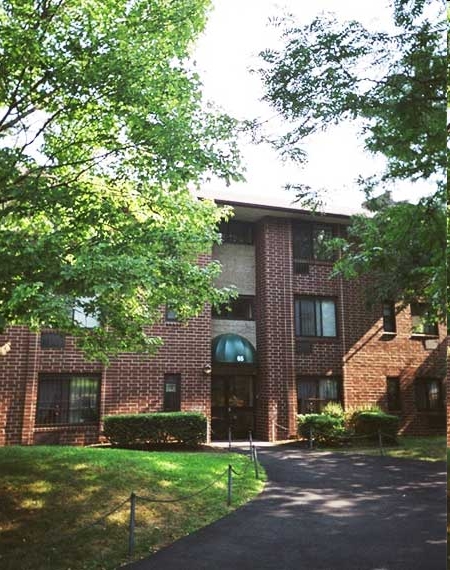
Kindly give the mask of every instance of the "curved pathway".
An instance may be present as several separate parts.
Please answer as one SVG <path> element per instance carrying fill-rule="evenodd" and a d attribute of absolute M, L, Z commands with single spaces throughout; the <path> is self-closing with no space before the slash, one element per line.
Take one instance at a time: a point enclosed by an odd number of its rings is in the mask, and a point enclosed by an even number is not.
<path fill-rule="evenodd" d="M 149 558 L 125 567 L 132 570 L 446 570 L 446 464 L 380 457 L 308 451 L 290 445 L 259 448 L 259 459 L 266 469 L 269 480 L 264 491 L 254 500 L 227 516 L 163 549 Z"/>

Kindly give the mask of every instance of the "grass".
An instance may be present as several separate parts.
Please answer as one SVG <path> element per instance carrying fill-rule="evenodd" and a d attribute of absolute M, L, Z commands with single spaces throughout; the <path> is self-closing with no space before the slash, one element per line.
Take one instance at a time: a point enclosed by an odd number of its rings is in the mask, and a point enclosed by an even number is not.
<path fill-rule="evenodd" d="M 264 475 L 257 482 L 249 459 L 239 454 L 199 452 L 147 452 L 113 449 L 35 446 L 37 447 L 0 447 L 0 565 L 3 570 L 80 570 L 109 570 L 127 562 L 129 503 L 125 504 L 101 523 L 86 527 L 129 497 L 132 490 L 139 496 L 171 499 L 194 493 L 216 481 L 210 488 L 186 501 L 171 503 L 154 503 L 138 500 L 136 514 L 136 539 L 135 558 L 144 557 L 179 538 L 221 517 L 253 497 L 262 490 Z M 229 462 L 241 475 L 233 478 L 233 499 L 231 508 L 226 506 L 227 478 L 225 472 Z"/>
<path fill-rule="evenodd" d="M 384 452 L 386 456 L 427 461 L 446 461 L 446 436 L 440 436 L 417 437 L 411 436 L 398 436 L 398 446 L 388 446 L 384 447 Z M 344 453 L 358 453 L 368 455 L 380 455 L 379 447 L 359 447 L 355 445 L 350 448 L 343 449 L 341 448 L 325 448 L 329 451 L 336 451 Z"/>

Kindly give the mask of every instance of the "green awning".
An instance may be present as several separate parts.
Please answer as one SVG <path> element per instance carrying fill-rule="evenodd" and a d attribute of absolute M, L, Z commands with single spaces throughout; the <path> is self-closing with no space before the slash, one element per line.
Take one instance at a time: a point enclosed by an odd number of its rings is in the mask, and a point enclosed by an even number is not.
<path fill-rule="evenodd" d="M 252 364 L 256 364 L 256 351 L 252 344 L 245 338 L 239 335 L 227 333 L 215 337 L 212 342 L 212 361 L 215 363 L 225 363 L 240 364 L 238 363 Z"/>

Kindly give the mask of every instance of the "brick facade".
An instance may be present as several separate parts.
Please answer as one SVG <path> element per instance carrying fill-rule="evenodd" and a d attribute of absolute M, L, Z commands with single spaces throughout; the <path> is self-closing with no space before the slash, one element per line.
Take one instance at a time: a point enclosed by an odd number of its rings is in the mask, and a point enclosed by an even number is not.
<path fill-rule="evenodd" d="M 293 273 L 292 218 L 308 218 L 308 214 L 292 211 L 272 212 L 262 207 L 237 209 L 237 220 L 242 210 L 255 224 L 255 317 L 258 364 L 256 373 L 255 436 L 265 440 L 285 439 L 296 434 L 297 382 L 299 378 L 331 378 L 339 380 L 345 408 L 371 403 L 387 409 L 387 377 L 399 378 L 401 407 L 401 431 L 408 434 L 444 433 L 444 413 L 417 410 L 415 384 L 428 378 L 443 380 L 446 375 L 446 330 L 441 326 L 437 340 L 411 334 L 411 315 L 408 307 L 396 314 L 397 334 L 387 334 L 383 331 L 381 307 L 368 305 L 366 280 L 345 281 L 341 278 L 330 278 L 332 263 L 311 261 L 306 274 Z M 0 346 L 10 340 L 12 350 L 0 360 L 0 445 L 45 443 L 78 444 L 97 443 L 101 435 L 101 423 L 94 425 L 79 424 L 39 427 L 35 425 L 39 374 L 83 373 L 100 377 L 100 415 L 159 411 L 163 410 L 165 374 L 181 375 L 181 409 L 200 411 L 211 419 L 211 377 L 204 373 L 205 366 L 211 363 L 212 326 L 209 308 L 187 325 L 163 321 L 152 329 L 152 333 L 164 338 L 164 345 L 153 358 L 132 354 L 124 354 L 113 360 L 108 367 L 85 360 L 72 339 L 66 339 L 65 347 L 60 349 L 41 348 L 39 335 L 17 326 L 0 335 Z M 334 300 L 336 309 L 336 336 L 331 338 L 307 338 L 307 350 L 301 350 L 301 340 L 294 335 L 294 298 L 300 295 Z M 342 216 L 336 221 L 345 225 L 348 220 Z"/>

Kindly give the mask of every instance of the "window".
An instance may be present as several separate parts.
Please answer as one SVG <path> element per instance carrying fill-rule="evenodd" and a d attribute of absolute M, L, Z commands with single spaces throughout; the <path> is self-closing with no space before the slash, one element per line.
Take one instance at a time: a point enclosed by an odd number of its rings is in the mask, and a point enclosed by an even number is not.
<path fill-rule="evenodd" d="M 335 378 L 313 378 L 307 377 L 298 379 L 297 387 L 298 393 L 298 413 L 320 413 L 321 411 L 328 402 L 340 402 L 340 381 Z"/>
<path fill-rule="evenodd" d="M 178 318 L 176 310 L 169 306 L 166 306 L 165 311 L 165 318 L 166 322 L 178 322 Z"/>
<path fill-rule="evenodd" d="M 251 245 L 254 243 L 253 236 L 253 224 L 248 222 L 244 222 L 233 220 L 226 222 L 222 222 L 219 227 L 219 230 L 222 236 L 223 243 L 244 244 Z"/>
<path fill-rule="evenodd" d="M 64 349 L 65 345 L 65 336 L 56 332 L 48 331 L 41 333 L 40 341 L 42 349 Z"/>
<path fill-rule="evenodd" d="M 217 319 L 240 320 L 254 320 L 254 297 L 250 296 L 239 296 L 238 298 L 230 301 L 229 305 L 224 305 L 218 309 L 212 308 L 212 317 Z"/>
<path fill-rule="evenodd" d="M 76 299 L 74 305 L 72 309 L 72 319 L 75 324 L 81 327 L 88 328 L 94 328 L 99 326 L 99 321 L 98 316 L 91 309 L 89 305 L 94 299 L 91 297 L 83 297 Z"/>
<path fill-rule="evenodd" d="M 399 378 L 393 377 L 387 377 L 387 405 L 389 411 L 397 411 L 401 409 L 400 392 L 400 382 Z"/>
<path fill-rule="evenodd" d="M 437 323 L 428 321 L 428 308 L 426 304 L 422 303 L 412 303 L 411 306 L 412 328 L 412 334 L 422 334 L 427 335 L 438 336 L 438 327 Z"/>
<path fill-rule="evenodd" d="M 384 332 L 396 333 L 395 303 L 386 300 L 383 304 L 383 328 Z"/>
<path fill-rule="evenodd" d="M 181 407 L 180 385 L 181 381 L 181 376 L 178 374 L 166 374 L 164 378 L 164 411 L 168 412 L 173 411 L 180 411 Z"/>
<path fill-rule="evenodd" d="M 293 245 L 294 269 L 299 268 L 299 273 L 304 264 L 304 260 L 333 261 L 335 257 L 334 253 L 327 248 L 326 244 L 334 235 L 334 226 L 329 224 L 314 223 L 303 222 L 293 224 Z"/>
<path fill-rule="evenodd" d="M 36 425 L 41 426 L 49 425 L 70 424 L 95 423 L 99 417 L 99 396 L 100 378 L 92 376 L 61 374 L 63 375 L 44 375 L 39 378 L 36 418 Z"/>
<path fill-rule="evenodd" d="M 443 409 L 443 397 L 442 384 L 439 379 L 417 379 L 415 384 L 416 406 L 419 411 L 439 411 Z"/>
<path fill-rule="evenodd" d="M 295 299 L 295 330 L 296 336 L 309 337 L 336 337 L 336 314 L 335 301 L 331 299 L 322 299 L 310 297 L 300 297 Z"/>

